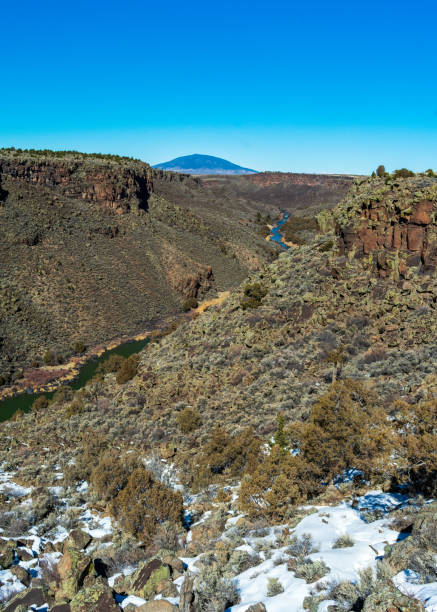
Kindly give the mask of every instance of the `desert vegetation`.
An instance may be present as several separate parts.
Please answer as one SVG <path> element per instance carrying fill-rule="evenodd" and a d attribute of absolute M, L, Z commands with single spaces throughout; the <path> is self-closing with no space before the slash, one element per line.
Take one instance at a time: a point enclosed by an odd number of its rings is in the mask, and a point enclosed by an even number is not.
<path fill-rule="evenodd" d="M 432 175 L 360 178 L 340 206 L 326 215 L 305 241 L 249 276 L 227 300 L 161 334 L 135 359 L 112 356 L 81 391 L 61 387 L 52 400 L 2 425 L 0 432 L 0 497 L 2 540 L 0 559 L 11 588 L 41 588 L 51 608 L 60 602 L 96 611 L 95 599 L 120 607 L 114 597 L 136 596 L 145 604 L 177 606 L 183 610 L 224 612 L 229 606 L 317 610 L 320 604 L 350 611 L 424 610 L 437 577 L 436 556 L 437 428 L 435 227 L 436 185 Z M 43 586 L 33 583 L 26 567 L 35 567 Z M 11 578 L 14 559 L 19 559 L 18 579 Z"/>

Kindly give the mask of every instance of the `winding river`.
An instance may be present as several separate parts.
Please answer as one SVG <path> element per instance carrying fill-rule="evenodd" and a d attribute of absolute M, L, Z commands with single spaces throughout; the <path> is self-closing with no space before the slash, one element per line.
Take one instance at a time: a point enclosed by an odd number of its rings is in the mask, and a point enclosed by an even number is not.
<path fill-rule="evenodd" d="M 284 224 L 285 224 L 289 217 L 289 213 L 282 211 L 280 218 L 272 228 L 270 232 L 269 237 L 270 241 L 275 242 L 281 246 L 286 249 L 290 248 L 284 241 L 283 234 L 282 236 L 281 229 Z"/>

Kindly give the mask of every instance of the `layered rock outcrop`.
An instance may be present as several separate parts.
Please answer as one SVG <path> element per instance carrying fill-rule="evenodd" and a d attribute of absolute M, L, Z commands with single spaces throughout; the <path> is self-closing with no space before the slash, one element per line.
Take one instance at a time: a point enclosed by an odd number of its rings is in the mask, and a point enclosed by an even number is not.
<path fill-rule="evenodd" d="M 313 174 L 301 173 L 269 172 L 259 173 L 245 176 L 244 180 L 263 187 L 285 183 L 296 185 L 303 185 L 309 187 L 319 186 L 323 185 L 338 188 L 343 185 L 350 186 L 355 177 L 346 175 Z"/>
<path fill-rule="evenodd" d="M 386 276 L 392 269 L 404 276 L 408 274 L 408 269 L 414 267 L 422 273 L 430 273 L 436 269 L 437 261 L 437 180 L 432 178 L 426 179 L 416 177 L 398 182 L 389 183 L 380 189 L 376 197 L 370 199 L 366 195 L 366 186 L 379 181 L 367 181 L 363 186 L 358 187 L 352 207 L 346 208 L 348 212 L 346 216 L 337 216 L 337 231 L 341 253 L 360 258 L 370 257 L 375 264 L 380 276 Z"/>
<path fill-rule="evenodd" d="M 8 159 L 0 159 L 0 173 L 33 184 L 54 188 L 63 196 L 94 202 L 103 208 L 112 210 L 118 213 L 125 213 L 131 210 L 148 210 L 148 199 L 153 190 L 152 177 L 152 172 L 148 165 L 143 163 L 137 163 L 134 168 L 111 162 L 94 164 L 88 160 L 64 160 L 49 159 L 35 160 L 28 157 L 19 157 Z"/>

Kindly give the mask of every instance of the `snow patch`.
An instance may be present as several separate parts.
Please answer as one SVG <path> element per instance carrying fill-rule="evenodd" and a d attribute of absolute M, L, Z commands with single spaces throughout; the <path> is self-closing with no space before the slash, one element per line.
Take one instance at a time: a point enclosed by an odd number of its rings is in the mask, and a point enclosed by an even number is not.
<path fill-rule="evenodd" d="M 396 575 L 393 579 L 395 586 L 405 595 L 411 596 L 421 601 L 424 607 L 427 612 L 437 612 L 437 582 L 435 582 L 424 584 L 418 584 L 419 577 L 417 573 L 411 570 L 404 570 Z"/>

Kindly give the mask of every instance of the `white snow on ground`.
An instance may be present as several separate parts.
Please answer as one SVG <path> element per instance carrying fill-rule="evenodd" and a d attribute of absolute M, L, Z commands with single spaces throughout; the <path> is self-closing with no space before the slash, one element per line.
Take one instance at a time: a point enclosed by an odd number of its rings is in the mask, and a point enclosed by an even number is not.
<path fill-rule="evenodd" d="M 123 609 L 129 605 L 130 604 L 132 604 L 138 607 L 139 606 L 148 602 L 144 599 L 133 595 L 130 595 L 124 599 L 123 600 L 120 605 Z"/>
<path fill-rule="evenodd" d="M 13 497 L 17 498 L 26 496 L 32 492 L 33 487 L 24 487 L 12 481 L 13 472 L 8 472 L 0 471 L 0 492 L 4 493 Z"/>
<path fill-rule="evenodd" d="M 132 574 L 136 571 L 137 567 L 133 566 L 130 566 L 123 568 L 122 572 L 115 573 L 115 574 L 108 578 L 108 582 L 109 586 L 113 587 L 116 579 L 117 578 L 122 575 L 127 576 L 131 575 Z"/>
<path fill-rule="evenodd" d="M 26 588 L 12 573 L 10 570 L 0 570 L 0 603 L 4 602 L 10 599 L 12 596 Z"/>
<path fill-rule="evenodd" d="M 330 569 L 329 573 L 317 582 L 308 585 L 303 579 L 296 578 L 294 572 L 288 570 L 284 559 L 284 563 L 275 565 L 275 559 L 280 559 L 287 547 L 273 549 L 272 557 L 238 575 L 235 580 L 240 593 L 240 603 L 231 608 L 232 612 L 243 612 L 251 605 L 261 602 L 265 604 L 268 612 L 301 612 L 304 599 L 317 584 L 325 584 L 330 581 L 348 580 L 357 581 L 359 571 L 368 567 L 374 567 L 379 556 L 383 554 L 385 544 L 394 544 L 399 534 L 388 527 L 386 518 L 367 523 L 364 519 L 363 512 L 378 509 L 382 511 L 389 511 L 407 501 L 403 496 L 395 496 L 372 490 L 369 494 L 360 498 L 357 508 L 352 508 L 349 503 L 343 502 L 336 507 L 326 506 L 314 508 L 315 512 L 303 518 L 292 532 L 292 536 L 301 537 L 305 534 L 311 534 L 314 544 L 319 550 L 307 556 L 313 560 L 323 560 Z M 275 529 L 271 528 L 266 537 L 244 537 L 246 544 L 243 548 L 249 552 L 255 552 L 255 543 L 272 541 Z M 268 578 L 278 578 L 285 592 L 272 597 L 267 597 Z M 334 549 L 332 547 L 338 537 L 347 533 L 354 541 L 353 547 Z M 321 612 L 327 609 L 328 603 L 324 602 L 318 610 Z M 190 567 L 195 560 L 184 559 Z"/>
<path fill-rule="evenodd" d="M 418 584 L 419 576 L 413 570 L 405 570 L 394 576 L 393 581 L 396 587 L 403 593 L 418 599 L 422 602 L 427 612 L 437 612 L 437 582 L 422 584 Z"/>
<path fill-rule="evenodd" d="M 292 531 L 291 535 L 300 538 L 305 534 L 310 534 L 317 551 L 308 555 L 311 560 L 323 560 L 330 569 L 329 573 L 318 581 L 310 584 L 296 577 L 294 572 L 287 570 L 285 548 L 275 547 L 276 537 L 285 525 L 268 528 L 264 537 L 247 536 L 239 549 L 254 554 L 259 544 L 271 545 L 271 559 L 261 550 L 262 563 L 243 572 L 234 578 L 240 594 L 240 603 L 231 608 L 231 612 L 243 612 L 251 605 L 262 601 L 269 612 L 303 612 L 303 599 L 317 586 L 342 580 L 357 580 L 359 571 L 368 567 L 375 567 L 378 559 L 383 558 L 385 545 L 394 543 L 400 536 L 388 526 L 389 512 L 408 504 L 408 496 L 371 491 L 356 500 L 353 507 L 345 501 L 334 507 L 330 506 L 307 507 L 312 513 L 303 518 Z M 420 585 L 418 575 L 409 569 L 396 575 L 392 581 L 400 591 L 421 600 L 427 612 L 437 612 L 437 582 Z M 28 544 L 28 552 L 33 552 L 41 556 L 18 564 L 27 569 L 35 578 L 40 572 L 40 563 L 44 558 L 56 564 L 62 553 L 40 554 L 45 539 L 38 538 L 38 527 L 34 526 L 21 539 L 32 539 L 32 544 Z M 111 517 L 102 517 L 85 507 L 80 519 L 83 529 L 95 539 L 100 539 L 112 533 L 113 529 Z M 8 570 L 0 571 L 0 603 L 26 587 Z M 0 491 L 17 498 L 26 497 L 32 492 L 33 487 L 24 487 L 12 481 L 13 473 L 2 472 L 0 466 Z M 268 578 L 277 578 L 285 591 L 273 597 L 267 597 Z M 333 545 L 339 537 L 348 534 L 354 542 L 353 547 L 333 549 Z M 144 599 L 130 595 L 121 602 L 122 609 L 131 604 L 138 606 L 144 603 Z M 59 525 L 49 541 L 62 541 L 70 533 Z M 202 555 L 191 558 L 181 558 L 193 574 L 200 570 L 195 565 Z M 242 515 L 236 512 L 227 521 L 226 528 L 231 534 Z M 177 486 L 171 466 L 164 466 L 164 477 L 172 481 L 173 486 Z M 318 612 L 326 612 L 333 601 L 323 601 L 318 608 Z M 194 525 L 199 525 L 210 517 L 212 511 L 207 511 Z M 52 486 L 49 490 L 56 495 L 62 494 L 62 487 Z M 83 493 L 89 485 L 84 481 L 76 490 Z M 123 568 L 124 576 L 133 573 L 136 567 Z M 367 523 L 369 513 L 374 513 L 379 519 Z M 119 574 L 115 574 L 108 581 L 111 588 Z M 174 582 L 179 588 L 184 580 L 183 576 Z M 344 479 L 352 478 L 356 474 L 345 474 Z M 190 531 L 186 541 L 190 541 Z M 226 531 L 221 537 L 226 539 Z"/>
<path fill-rule="evenodd" d="M 92 514 L 91 510 L 87 509 L 79 518 L 84 524 L 82 527 L 83 531 L 87 532 L 92 537 L 97 539 L 102 538 L 107 535 L 112 533 L 113 530 L 112 525 L 112 521 L 110 517 L 100 517 L 96 514 Z M 93 524 L 93 527 L 88 526 Z"/>
<path fill-rule="evenodd" d="M 378 490 L 373 490 L 368 492 L 365 496 L 358 498 L 357 503 L 357 508 L 362 511 L 373 511 L 390 512 L 405 505 L 408 501 L 408 495 L 404 494 L 397 494 L 383 493 Z"/>
<path fill-rule="evenodd" d="M 89 485 L 88 484 L 86 481 L 82 481 L 76 488 L 76 491 L 80 493 L 87 491 Z"/>

